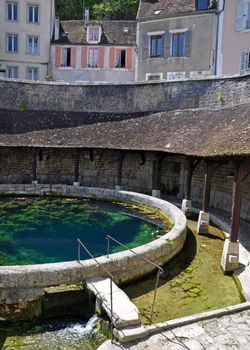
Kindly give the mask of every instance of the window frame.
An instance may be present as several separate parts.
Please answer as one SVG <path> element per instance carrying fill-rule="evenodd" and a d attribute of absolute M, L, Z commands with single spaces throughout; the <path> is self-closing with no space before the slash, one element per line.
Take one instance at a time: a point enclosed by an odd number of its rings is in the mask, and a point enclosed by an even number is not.
<path fill-rule="evenodd" d="M 38 81 L 39 79 L 39 68 L 37 67 L 26 67 L 26 79 L 29 80 L 34 81 Z M 32 76 L 36 70 L 37 74 L 36 72 L 37 76 L 37 80 L 36 78 L 35 80 L 33 76 L 32 79 L 29 79 L 28 74 L 30 73 L 27 71 L 31 70 L 33 71 Z"/>
<path fill-rule="evenodd" d="M 126 68 L 127 51 L 127 50 L 122 48 L 120 49 L 116 49 L 115 54 L 115 68 Z M 122 65 L 122 52 L 125 52 L 124 61 L 124 65 Z M 118 59 L 117 55 L 119 54 L 120 52 L 120 58 L 119 60 L 120 64 L 117 63 Z"/>
<path fill-rule="evenodd" d="M 62 47 L 61 56 L 61 67 L 67 68 L 71 67 L 71 63 L 72 51 L 71 52 L 72 48 L 73 47 Z M 66 55 L 65 53 L 66 51 Z M 69 51 L 69 55 L 68 53 Z"/>
<path fill-rule="evenodd" d="M 14 79 L 18 79 L 19 75 L 19 71 L 18 66 L 7 66 L 7 78 Z M 12 70 L 15 69 L 17 74 L 16 73 L 16 77 L 10 76 L 10 71 Z"/>
<path fill-rule="evenodd" d="M 16 1 L 6 1 L 6 21 L 13 22 L 18 22 L 19 20 L 19 3 Z M 16 15 L 16 19 L 9 18 L 9 5 L 16 5 L 16 10 L 17 14 Z M 12 10 L 11 12 L 13 12 L 13 7 Z"/>
<path fill-rule="evenodd" d="M 40 24 L 40 4 L 34 3 L 27 3 L 27 18 L 26 22 L 29 24 L 33 24 L 38 25 Z M 33 9 L 33 13 L 32 17 L 34 18 L 34 8 L 39 8 L 38 9 L 38 16 L 37 21 L 30 21 L 29 12 L 30 7 L 32 7 Z"/>
<path fill-rule="evenodd" d="M 100 67 L 98 67 L 99 65 L 99 48 L 97 47 L 90 47 L 89 49 L 88 47 L 87 64 L 88 68 L 90 68 L 95 69 Z M 93 63 L 90 63 L 90 57 L 93 57 Z M 96 52 L 97 54 L 95 55 L 94 53 Z M 96 61 L 96 66 L 95 63 L 95 59 Z M 93 52 L 92 54 L 90 53 Z"/>
<path fill-rule="evenodd" d="M 39 55 L 40 53 L 40 40 L 39 35 L 27 35 L 27 37 L 26 50 L 27 54 L 32 55 Z M 30 38 L 34 39 L 32 43 L 32 48 L 33 50 L 31 51 L 28 49 L 30 48 L 29 43 L 29 39 L 32 39 Z M 37 40 L 37 51 L 34 50 L 35 46 L 34 41 L 36 38 Z"/>
<path fill-rule="evenodd" d="M 17 33 L 6 33 L 6 51 L 7 53 L 11 53 L 15 54 L 19 53 L 19 34 Z M 9 50 L 9 37 L 13 37 L 12 38 L 16 37 L 16 45 L 16 50 Z M 11 47 L 15 46 L 15 45 L 13 45 L 13 41 Z"/>
<path fill-rule="evenodd" d="M 92 44 L 96 44 L 100 43 L 101 39 L 101 26 L 99 25 L 90 25 L 88 26 L 87 27 L 87 42 Z M 96 39 L 91 39 L 90 37 L 91 29 L 95 29 L 98 30 L 98 38 Z"/>
<path fill-rule="evenodd" d="M 210 1 L 208 0 L 196 0 L 196 9 L 197 11 L 201 11 L 208 10 L 210 5 Z M 199 8 L 199 5 L 200 1 L 206 1 L 207 3 L 206 7 L 204 8 Z"/>
<path fill-rule="evenodd" d="M 182 32 L 171 33 L 171 58 L 181 58 L 186 57 L 186 37 L 185 33 L 187 32 L 180 31 Z M 175 56 L 174 54 L 175 49 L 174 46 L 174 38 L 177 37 L 177 52 Z M 183 53 L 181 55 L 181 39 L 182 35 L 184 39 L 183 49 Z"/>
<path fill-rule="evenodd" d="M 160 34 L 149 35 L 149 58 L 156 58 L 163 57 L 162 48 L 163 42 L 163 36 L 164 35 Z M 153 54 L 153 49 L 154 45 L 153 44 L 153 40 L 156 40 L 155 53 L 157 54 Z M 161 52 L 158 52 L 159 51 Z"/>

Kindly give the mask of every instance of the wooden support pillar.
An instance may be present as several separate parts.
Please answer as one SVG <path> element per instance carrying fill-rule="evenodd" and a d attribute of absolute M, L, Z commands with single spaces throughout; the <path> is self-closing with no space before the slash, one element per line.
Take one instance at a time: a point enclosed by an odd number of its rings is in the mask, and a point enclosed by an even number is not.
<path fill-rule="evenodd" d="M 187 173 L 186 186 L 185 197 L 182 201 L 182 210 L 184 214 L 188 217 L 191 217 L 192 215 L 192 210 L 191 193 L 192 179 L 193 173 L 195 169 L 200 162 L 200 160 L 193 158 L 188 158 L 188 169 Z"/>
<path fill-rule="evenodd" d="M 122 171 L 123 161 L 126 154 L 126 152 L 122 152 L 119 154 L 118 161 L 118 172 L 117 185 L 116 187 L 118 190 L 122 188 Z"/>
<path fill-rule="evenodd" d="M 213 165 L 212 161 L 206 160 L 206 168 L 204 185 L 204 189 L 203 204 L 203 211 L 207 213 L 209 210 L 209 203 L 210 199 L 211 187 L 212 179 L 214 174 L 215 168 Z"/>
<path fill-rule="evenodd" d="M 241 160 L 236 160 L 234 163 L 234 178 L 232 196 L 232 215 L 231 232 L 229 238 L 230 239 L 226 239 L 224 244 L 221 262 L 221 266 L 225 272 L 229 272 L 235 270 L 240 266 L 239 261 L 239 246 L 238 237 L 240 222 L 241 200 L 241 183 L 246 179 L 249 174 L 244 175 L 245 166 L 245 162 Z"/>
<path fill-rule="evenodd" d="M 32 153 L 32 183 L 35 184 L 37 183 L 37 149 L 35 148 L 33 148 Z"/>
<path fill-rule="evenodd" d="M 80 149 L 76 148 L 78 149 L 75 149 L 75 161 L 74 176 L 74 185 L 79 184 L 79 169 L 80 153 Z"/>
<path fill-rule="evenodd" d="M 188 170 L 187 174 L 186 189 L 185 198 L 186 200 L 190 200 L 191 198 L 191 191 L 192 179 L 193 173 L 195 169 L 200 162 L 200 160 L 191 158 L 188 158 Z"/>
<path fill-rule="evenodd" d="M 243 181 L 244 171 L 244 165 L 242 161 L 236 161 L 235 164 L 234 180 L 233 184 L 232 205 L 232 220 L 230 237 L 229 238 L 230 242 L 237 242 L 238 235 L 240 222 L 241 200 L 241 182 Z"/>
<path fill-rule="evenodd" d="M 157 154 L 156 158 L 153 163 L 153 173 L 152 186 L 153 184 L 152 195 L 154 191 L 160 191 L 161 187 L 161 169 L 162 163 L 164 159 L 166 156 L 166 154 Z"/>

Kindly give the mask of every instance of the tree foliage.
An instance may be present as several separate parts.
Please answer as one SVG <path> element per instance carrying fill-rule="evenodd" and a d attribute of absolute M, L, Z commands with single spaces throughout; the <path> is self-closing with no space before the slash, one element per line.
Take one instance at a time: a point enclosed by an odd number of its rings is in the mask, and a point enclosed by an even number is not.
<path fill-rule="evenodd" d="M 139 2 L 139 0 L 69 0 L 55 0 L 56 6 L 56 15 L 60 17 L 61 20 L 79 19 L 83 19 L 83 7 L 90 8 L 90 19 L 117 19 L 115 20 L 123 19 L 135 19 Z"/>

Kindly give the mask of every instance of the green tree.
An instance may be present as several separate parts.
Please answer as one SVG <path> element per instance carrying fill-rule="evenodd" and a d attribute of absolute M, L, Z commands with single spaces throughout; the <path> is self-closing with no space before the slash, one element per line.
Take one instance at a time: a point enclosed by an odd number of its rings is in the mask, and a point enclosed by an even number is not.
<path fill-rule="evenodd" d="M 70 0 L 56 0 L 56 15 L 60 17 L 61 20 L 78 19 L 83 19 L 83 4 L 90 9 L 90 18 L 95 19 L 135 19 L 139 2 L 139 0 Z"/>

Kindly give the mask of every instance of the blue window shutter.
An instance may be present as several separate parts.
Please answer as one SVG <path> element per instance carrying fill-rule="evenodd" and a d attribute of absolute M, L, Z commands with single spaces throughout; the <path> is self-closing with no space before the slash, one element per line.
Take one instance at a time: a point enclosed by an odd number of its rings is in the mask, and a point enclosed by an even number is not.
<path fill-rule="evenodd" d="M 247 28 L 248 12 L 248 8 L 249 4 L 248 1 L 244 0 L 239 0 L 237 6 L 236 22 L 236 26 L 235 27 L 236 31 L 242 31 Z"/>
<path fill-rule="evenodd" d="M 161 46 L 161 57 L 165 56 L 164 55 L 164 50 L 165 42 L 165 38 L 166 34 L 164 34 L 162 35 Z"/>

